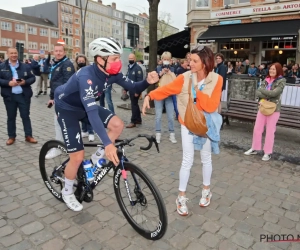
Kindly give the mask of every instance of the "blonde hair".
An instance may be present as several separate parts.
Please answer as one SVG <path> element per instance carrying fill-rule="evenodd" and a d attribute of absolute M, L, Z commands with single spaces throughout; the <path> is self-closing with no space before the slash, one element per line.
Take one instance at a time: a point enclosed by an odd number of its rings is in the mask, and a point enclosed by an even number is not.
<path fill-rule="evenodd" d="M 169 60 L 172 59 L 172 56 L 170 52 L 166 51 L 161 55 L 161 60 L 165 59 Z"/>

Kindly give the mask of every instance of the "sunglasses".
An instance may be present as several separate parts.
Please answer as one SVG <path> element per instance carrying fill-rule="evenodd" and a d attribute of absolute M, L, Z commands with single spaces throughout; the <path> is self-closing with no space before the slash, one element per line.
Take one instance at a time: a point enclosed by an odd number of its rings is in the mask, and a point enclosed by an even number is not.
<path fill-rule="evenodd" d="M 207 55 L 207 52 L 204 45 L 199 45 L 195 48 L 198 52 L 202 52 L 203 50 Z"/>

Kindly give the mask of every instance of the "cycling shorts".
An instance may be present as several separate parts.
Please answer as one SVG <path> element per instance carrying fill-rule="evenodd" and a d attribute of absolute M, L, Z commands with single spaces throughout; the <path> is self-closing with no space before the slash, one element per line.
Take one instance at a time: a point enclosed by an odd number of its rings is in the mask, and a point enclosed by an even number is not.
<path fill-rule="evenodd" d="M 55 105 L 55 111 L 57 116 L 58 122 L 61 128 L 65 144 L 67 148 L 67 153 L 72 153 L 80 151 L 84 149 L 83 141 L 82 140 L 80 122 L 84 122 L 89 124 L 87 113 L 84 111 L 72 111 L 63 109 Z M 106 129 L 110 120 L 115 114 L 109 110 L 103 107 L 98 106 L 98 113 L 100 118 L 103 124 Z"/>

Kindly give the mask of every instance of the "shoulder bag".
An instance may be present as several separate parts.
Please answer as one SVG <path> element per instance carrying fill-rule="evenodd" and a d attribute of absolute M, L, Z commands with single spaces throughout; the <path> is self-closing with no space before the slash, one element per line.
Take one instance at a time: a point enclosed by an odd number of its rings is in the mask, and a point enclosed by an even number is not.
<path fill-rule="evenodd" d="M 277 105 L 276 103 L 264 100 L 260 103 L 259 110 L 263 115 L 268 116 L 272 115 L 275 112 Z"/>
<path fill-rule="evenodd" d="M 189 95 L 188 102 L 184 119 L 184 123 L 188 130 L 194 134 L 198 136 L 205 137 L 208 130 L 206 123 L 206 120 L 203 112 L 198 109 L 194 103 L 194 99 L 191 94 L 192 82 L 192 74 L 189 83 L 188 93 Z"/>

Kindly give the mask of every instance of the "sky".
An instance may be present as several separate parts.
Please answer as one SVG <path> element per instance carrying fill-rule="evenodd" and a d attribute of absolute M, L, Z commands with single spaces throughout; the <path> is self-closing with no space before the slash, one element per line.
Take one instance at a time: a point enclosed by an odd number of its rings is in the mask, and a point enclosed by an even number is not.
<path fill-rule="evenodd" d="M 159 12 L 165 12 L 171 14 L 171 21 L 170 25 L 177 27 L 180 31 L 184 29 L 186 23 L 187 1 L 185 0 L 161 0 L 159 6 Z M 104 4 L 110 4 L 115 1 L 118 10 L 125 11 L 133 14 L 137 14 L 143 12 L 148 13 L 149 5 L 147 0 L 102 0 Z M 47 0 L 32 0 L 28 1 L 20 0 L 6 0 L 5 4 L 1 4 L 0 8 L 6 10 L 15 12 L 20 13 L 22 12 L 21 7 L 31 6 L 37 4 L 45 3 Z M 49 2 L 54 0 L 48 0 Z"/>

